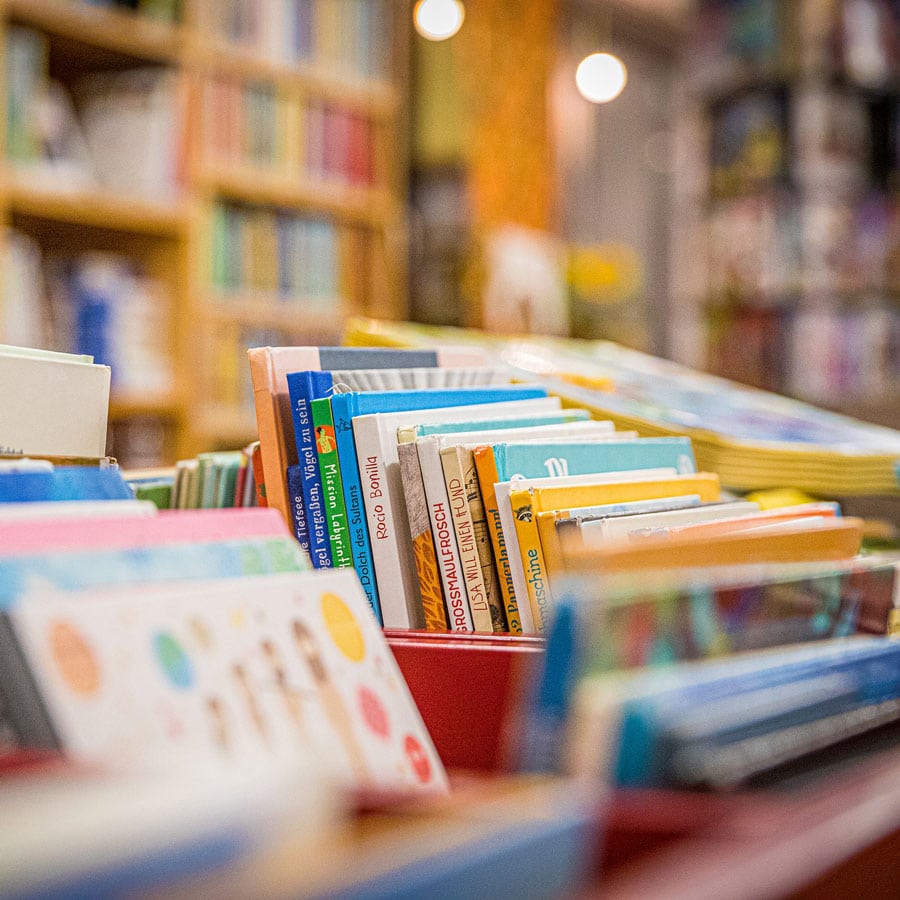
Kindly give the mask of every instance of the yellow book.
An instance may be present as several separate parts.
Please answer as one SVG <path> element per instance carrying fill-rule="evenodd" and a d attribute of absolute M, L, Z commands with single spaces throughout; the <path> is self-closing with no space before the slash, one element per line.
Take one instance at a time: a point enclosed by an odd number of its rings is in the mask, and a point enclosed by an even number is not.
<path fill-rule="evenodd" d="M 532 492 L 528 489 L 518 489 L 510 492 L 509 501 L 512 509 L 517 541 L 521 555 L 529 601 L 534 621 L 535 628 L 538 633 L 545 633 L 549 625 L 550 612 L 552 608 L 552 596 L 535 515 Z"/>
<path fill-rule="evenodd" d="M 563 545 L 566 566 L 569 571 L 592 574 L 641 570 L 725 566 L 745 564 L 793 563 L 851 559 L 859 552 L 863 531 L 863 521 L 857 518 L 845 517 L 817 520 L 807 519 L 772 527 L 711 535 L 704 530 L 696 535 L 686 531 L 675 535 L 650 536 L 612 544 L 608 548 L 572 550 Z"/>
<path fill-rule="evenodd" d="M 552 589 L 553 582 L 560 577 L 564 570 L 564 560 L 563 551 L 556 525 L 559 515 L 558 511 L 543 511 L 536 514 L 537 527 L 540 543 L 543 553 L 547 576 Z"/>

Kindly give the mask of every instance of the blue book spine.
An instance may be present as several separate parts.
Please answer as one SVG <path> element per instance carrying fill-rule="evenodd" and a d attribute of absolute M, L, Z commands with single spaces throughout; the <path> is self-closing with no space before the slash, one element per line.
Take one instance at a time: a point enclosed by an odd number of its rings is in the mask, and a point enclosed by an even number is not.
<path fill-rule="evenodd" d="M 298 464 L 302 472 L 301 487 L 302 504 L 304 508 L 308 536 L 306 548 L 315 568 L 328 568 L 332 566 L 331 544 L 328 532 L 324 506 L 321 475 L 314 437 L 311 407 L 312 400 L 327 396 L 332 384 L 331 373 L 326 371 L 309 371 L 296 373 L 288 373 L 287 380 L 292 411 L 298 456 Z"/>
<path fill-rule="evenodd" d="M 309 532 L 302 490 L 303 474 L 301 465 L 292 465 L 287 468 L 286 478 L 291 510 L 293 532 L 296 539 L 304 551 L 309 553 Z"/>
<path fill-rule="evenodd" d="M 372 560 L 372 551 L 363 498 L 361 478 L 357 462 L 356 446 L 352 426 L 352 418 L 358 406 L 355 393 L 333 394 L 331 399 L 341 478 L 344 495 L 353 564 L 371 607 L 379 623 L 383 624 L 381 609 Z"/>

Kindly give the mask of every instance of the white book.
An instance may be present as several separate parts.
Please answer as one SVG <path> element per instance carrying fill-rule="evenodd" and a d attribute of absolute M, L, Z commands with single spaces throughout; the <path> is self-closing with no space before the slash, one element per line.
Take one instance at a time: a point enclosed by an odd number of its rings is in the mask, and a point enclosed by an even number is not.
<path fill-rule="evenodd" d="M 384 625 L 389 628 L 416 628 L 423 624 L 418 585 L 400 472 L 397 448 L 397 431 L 400 426 L 418 423 L 437 423 L 458 420 L 463 412 L 459 405 L 391 413 L 366 414 L 355 417 L 352 424 L 379 595 L 381 600 Z M 544 412 L 562 407 L 559 398 L 545 397 L 465 406 L 465 414 L 480 415 L 495 409 L 521 413 Z"/>
<path fill-rule="evenodd" d="M 747 501 L 736 501 L 732 502 L 707 504 L 682 509 L 643 513 L 586 521 L 581 524 L 581 534 L 585 547 L 598 547 L 611 540 L 643 536 L 656 533 L 666 533 L 673 527 L 735 518 L 760 511 L 758 504 Z"/>
<path fill-rule="evenodd" d="M 61 355 L 24 355 L 0 352 L 0 453 L 100 458 L 106 455 L 107 425 L 110 385 L 110 368 Z"/>
<path fill-rule="evenodd" d="M 524 633 L 537 633 L 537 628 L 530 607 L 528 590 L 509 496 L 511 491 L 539 486 L 558 487 L 618 482 L 631 482 L 658 479 L 677 475 L 675 468 L 655 469 L 635 470 L 578 476 L 548 477 L 529 479 L 522 478 L 495 484 L 495 490 L 501 526 L 505 540 L 514 590 L 518 603 Z"/>

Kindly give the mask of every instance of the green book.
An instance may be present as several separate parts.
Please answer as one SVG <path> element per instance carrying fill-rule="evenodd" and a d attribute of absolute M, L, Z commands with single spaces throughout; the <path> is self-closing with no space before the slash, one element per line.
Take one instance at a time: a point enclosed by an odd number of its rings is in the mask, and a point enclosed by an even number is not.
<path fill-rule="evenodd" d="M 313 399 L 310 405 L 312 414 L 315 444 L 318 457 L 322 486 L 323 505 L 329 534 L 333 567 L 353 566 L 353 561 L 342 481 L 340 473 L 338 453 L 330 398 Z"/>

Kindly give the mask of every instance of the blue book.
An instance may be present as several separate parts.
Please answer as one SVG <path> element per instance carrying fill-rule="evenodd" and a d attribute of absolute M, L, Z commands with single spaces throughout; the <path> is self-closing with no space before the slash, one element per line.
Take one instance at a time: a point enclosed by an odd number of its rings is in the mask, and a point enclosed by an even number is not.
<path fill-rule="evenodd" d="M 288 496 L 290 504 L 292 531 L 301 548 L 310 554 L 311 561 L 313 559 L 310 549 L 309 531 L 302 487 L 303 479 L 302 467 L 298 465 L 288 466 L 286 473 Z"/>
<path fill-rule="evenodd" d="M 37 502 L 75 500 L 111 500 L 134 499 L 134 492 L 124 480 L 118 467 L 97 468 L 86 466 L 57 467 L 51 471 L 24 471 L 0 473 L 0 503 Z"/>
<path fill-rule="evenodd" d="M 650 675 L 643 691 L 625 701 L 620 708 L 619 742 L 614 764 L 615 781 L 622 786 L 701 784 L 719 787 L 730 786 L 751 775 L 900 718 L 900 644 L 891 639 L 875 638 L 863 640 L 836 640 L 774 654 L 764 654 L 709 667 Z"/>
<path fill-rule="evenodd" d="M 377 413 L 381 414 L 542 398 L 547 396 L 544 388 L 525 385 L 506 385 L 495 387 L 335 393 L 331 398 L 341 477 L 355 567 L 367 593 L 376 585 L 386 627 L 412 627 L 416 623 L 407 616 L 402 616 L 402 608 L 409 610 L 416 600 L 408 597 L 410 590 L 408 579 L 413 578 L 414 565 L 404 574 L 397 540 L 393 503 L 390 499 L 386 470 L 374 477 L 379 478 L 383 496 L 378 504 L 386 509 L 380 520 L 386 528 L 378 537 L 379 545 L 387 548 L 381 569 L 376 572 L 372 548 L 372 541 L 358 460 L 353 421 L 356 417 Z M 390 604 L 396 615 L 388 616 L 385 610 L 385 585 L 391 595 Z M 396 433 L 393 437 L 393 460 L 396 464 Z M 376 465 L 384 465 L 383 456 Z M 369 500 L 372 493 L 370 476 Z"/>
<path fill-rule="evenodd" d="M 304 508 L 308 535 L 307 546 L 314 568 L 332 567 L 331 549 L 323 503 L 321 475 L 314 437 L 311 407 L 312 400 L 327 397 L 332 387 L 331 371 L 309 371 L 286 374 L 298 456 L 298 465 L 302 474 L 300 481 L 301 493 L 300 505 Z M 289 499 L 293 508 L 297 506 L 296 492 L 291 489 Z"/>
<path fill-rule="evenodd" d="M 563 441 L 544 444 L 530 442 L 493 444 L 493 448 L 499 481 L 508 481 L 516 475 L 528 478 L 575 475 L 658 468 L 674 468 L 680 473 L 693 473 L 697 471 L 690 438 L 685 437 L 666 437 L 662 438 L 635 438 L 597 442 Z"/>

